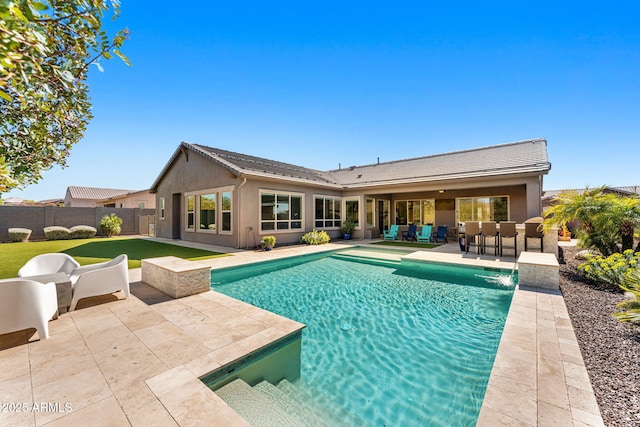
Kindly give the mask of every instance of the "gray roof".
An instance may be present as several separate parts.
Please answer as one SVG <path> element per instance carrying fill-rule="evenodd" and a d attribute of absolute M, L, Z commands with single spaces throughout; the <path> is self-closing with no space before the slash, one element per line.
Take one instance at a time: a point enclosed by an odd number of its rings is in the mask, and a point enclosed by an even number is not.
<path fill-rule="evenodd" d="M 123 195 L 124 194 L 135 192 L 131 190 L 116 189 L 102 188 L 87 187 L 75 186 L 69 186 L 67 190 L 71 197 L 75 199 L 102 200 Z"/>
<path fill-rule="evenodd" d="M 623 186 L 617 187 L 603 186 L 603 193 L 612 193 L 619 194 L 624 196 L 633 195 L 640 195 L 640 186 Z M 547 190 L 543 191 L 543 198 L 554 198 L 562 194 L 576 194 L 580 195 L 584 194 L 588 190 L 596 190 L 600 187 L 596 187 L 592 188 L 571 189 L 553 190 Z"/>
<path fill-rule="evenodd" d="M 150 189 L 154 193 L 160 181 L 181 152 L 186 149 L 192 150 L 206 157 L 237 175 L 250 175 L 267 178 L 273 177 L 344 189 L 378 185 L 458 179 L 528 173 L 546 174 L 552 168 L 547 156 L 546 139 L 533 139 L 529 140 L 448 153 L 346 168 L 324 172 L 304 167 L 201 145 L 182 142 L 165 166 Z"/>
<path fill-rule="evenodd" d="M 551 166 L 547 158 L 546 140 L 541 139 L 528 140 L 473 149 L 415 158 L 329 171 L 328 174 L 337 182 L 348 188 L 360 187 L 385 184 L 434 181 L 514 174 L 519 173 L 547 173 Z"/>
<path fill-rule="evenodd" d="M 202 153 L 206 153 L 207 157 L 225 164 L 231 169 L 239 173 L 254 173 L 287 177 L 324 183 L 330 183 L 330 181 L 324 177 L 322 172 L 307 168 L 282 162 L 267 159 L 233 152 L 201 145 L 193 144 L 192 147 L 198 148 Z"/>

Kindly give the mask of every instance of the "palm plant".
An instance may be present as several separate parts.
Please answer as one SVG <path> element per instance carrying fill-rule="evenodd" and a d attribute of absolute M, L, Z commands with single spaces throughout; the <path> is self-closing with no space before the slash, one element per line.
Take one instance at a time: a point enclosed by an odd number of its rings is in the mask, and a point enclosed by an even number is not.
<path fill-rule="evenodd" d="M 545 216 L 544 228 L 548 230 L 553 226 L 560 226 L 575 220 L 579 221 L 579 227 L 577 233 L 581 246 L 597 250 L 605 256 L 632 248 L 634 230 L 640 226 L 640 199 L 636 197 L 620 197 L 614 194 L 603 194 L 604 186 L 596 189 L 588 189 L 583 193 L 568 193 L 559 195 L 556 204 L 549 209 Z M 620 242 L 622 249 L 618 246 Z"/>

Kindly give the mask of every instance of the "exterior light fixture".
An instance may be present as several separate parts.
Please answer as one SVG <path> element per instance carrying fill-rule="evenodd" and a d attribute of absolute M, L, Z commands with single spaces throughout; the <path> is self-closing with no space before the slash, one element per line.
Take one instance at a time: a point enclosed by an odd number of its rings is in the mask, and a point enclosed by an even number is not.
<path fill-rule="evenodd" d="M 441 194 L 445 193 L 446 190 L 439 190 L 438 192 Z"/>

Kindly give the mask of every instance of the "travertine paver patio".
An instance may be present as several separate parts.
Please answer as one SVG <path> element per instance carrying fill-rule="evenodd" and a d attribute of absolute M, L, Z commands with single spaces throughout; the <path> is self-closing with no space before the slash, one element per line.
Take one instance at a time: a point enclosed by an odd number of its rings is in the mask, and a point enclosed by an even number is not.
<path fill-rule="evenodd" d="M 248 425 L 197 378 L 274 340 L 299 330 L 303 325 L 213 292 L 172 300 L 139 282 L 140 270 L 130 270 L 133 296 L 129 300 L 97 299 L 87 302 L 96 305 L 65 314 L 50 323 L 51 339 L 6 348 L 12 342 L 25 341 L 25 333 L 0 335 L 0 382 L 0 402 L 25 405 L 27 412 L 0 412 L 0 425 L 173 425 Z M 479 426 L 512 425 L 603 425 L 591 386 L 561 294 L 532 288 L 515 290 L 514 296 L 478 422 Z M 206 261 L 216 268 L 325 250 L 344 246 L 332 245 L 323 247 L 296 247 L 267 252 L 240 251 L 231 256 Z M 513 264 L 502 260 L 461 254 L 455 244 L 422 254 L 420 258 L 442 261 L 507 266 Z M 34 405 L 49 404 L 43 411 Z M 65 411 L 65 404 L 70 404 L 70 411 Z"/>

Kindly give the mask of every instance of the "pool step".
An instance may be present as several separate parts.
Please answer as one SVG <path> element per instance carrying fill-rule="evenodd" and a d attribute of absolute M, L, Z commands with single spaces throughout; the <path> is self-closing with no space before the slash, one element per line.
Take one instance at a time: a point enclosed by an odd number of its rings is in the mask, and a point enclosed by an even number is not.
<path fill-rule="evenodd" d="M 289 414 L 293 414 L 303 425 L 311 427 L 330 427 L 336 424 L 330 424 L 323 419 L 323 412 L 318 410 L 311 402 L 306 402 L 302 403 L 290 397 L 277 387 L 266 381 L 264 381 L 252 387 L 257 391 Z"/>
<path fill-rule="evenodd" d="M 406 254 L 398 254 L 386 253 L 378 251 L 352 250 L 345 250 L 332 255 L 333 258 L 353 260 L 358 260 L 365 263 L 366 261 L 373 262 L 377 264 L 382 264 L 397 265 L 401 263 L 401 257 Z"/>
<path fill-rule="evenodd" d="M 261 393 L 242 380 L 238 379 L 216 390 L 216 393 L 232 408 L 250 424 L 255 427 L 300 427 L 305 425 L 302 422 L 282 409 L 279 405 L 275 404 Z"/>
<path fill-rule="evenodd" d="M 293 384 L 285 379 L 278 383 L 277 388 L 292 400 L 296 401 L 301 405 L 309 407 L 313 412 L 318 413 L 325 422 L 332 426 L 341 427 L 350 427 L 367 425 L 363 420 L 354 415 L 337 405 L 323 394 L 314 391 L 313 394 L 304 383 L 300 380 Z"/>

